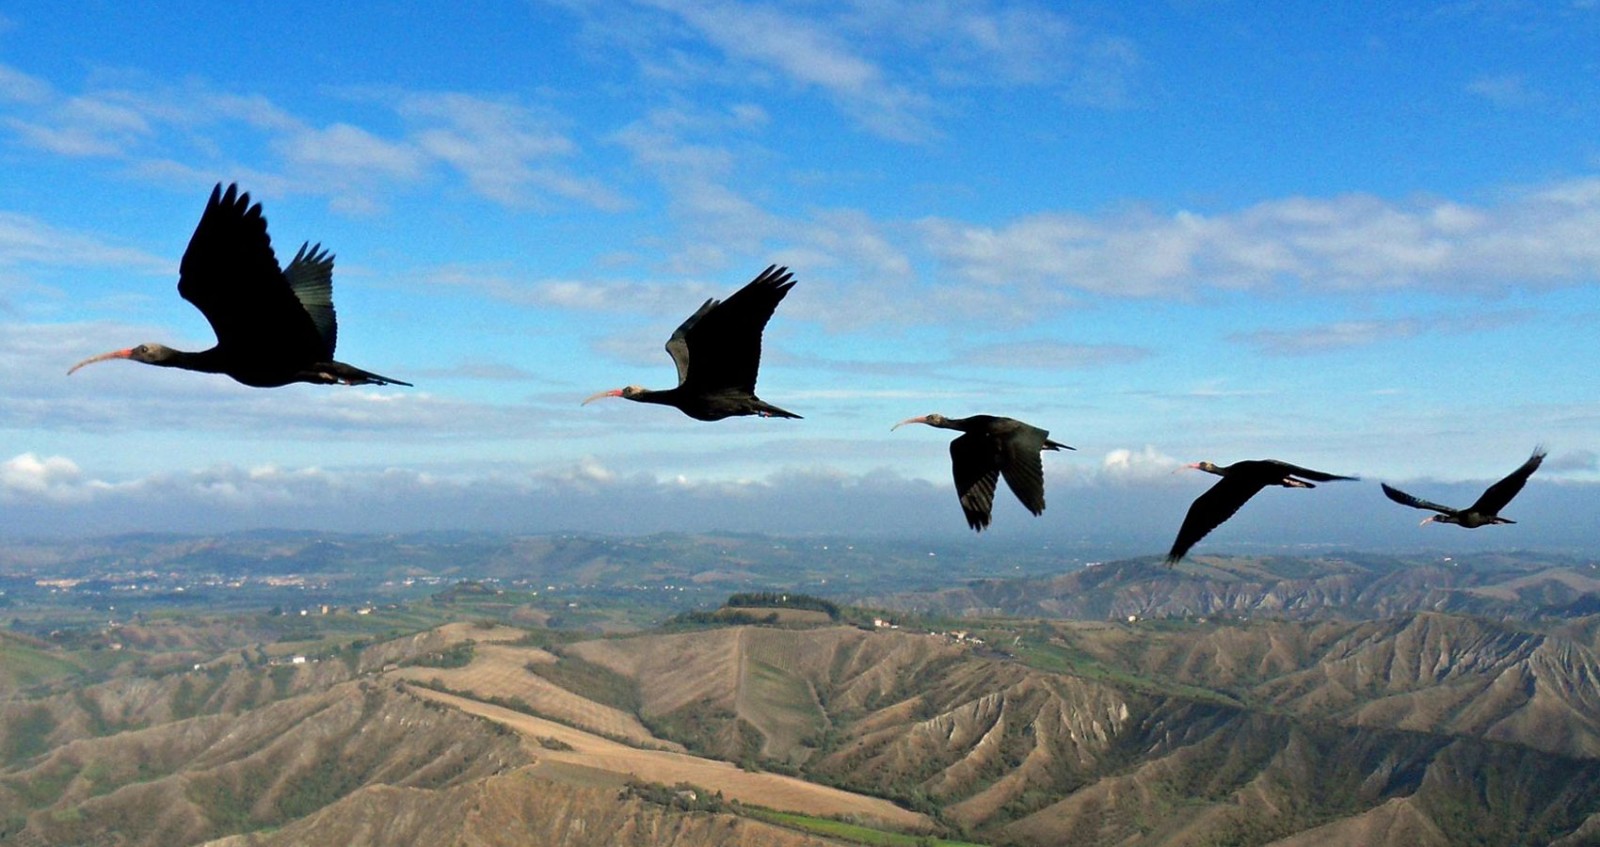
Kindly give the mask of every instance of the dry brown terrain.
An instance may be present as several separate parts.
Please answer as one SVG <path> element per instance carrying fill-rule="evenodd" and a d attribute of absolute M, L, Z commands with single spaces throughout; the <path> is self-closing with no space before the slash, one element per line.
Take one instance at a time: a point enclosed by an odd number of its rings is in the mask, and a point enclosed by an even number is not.
<path fill-rule="evenodd" d="M 531 770 L 525 769 L 437 792 L 384 786 L 363 789 L 320 811 L 275 831 L 240 835 L 209 842 L 204 847 L 390 847 L 397 845 L 426 845 L 430 847 L 847 847 L 842 843 L 727 814 L 681 813 L 620 796 L 615 787 L 584 785 L 546 779 Z"/>
<path fill-rule="evenodd" d="M 683 781 L 724 795 L 727 799 L 818 816 L 852 816 L 898 829 L 926 829 L 930 822 L 923 816 L 898 807 L 886 801 L 834 789 L 779 774 L 746 772 L 730 763 L 669 751 L 641 750 L 564 725 L 478 701 L 425 689 L 412 689 L 419 696 L 510 727 L 529 740 L 529 749 L 540 761 L 533 767 L 536 772 L 546 763 L 557 763 L 612 773 L 644 781 L 672 785 Z M 545 749 L 537 740 L 550 737 L 572 747 L 571 751 Z M 567 771 L 547 770 L 551 776 Z"/>
<path fill-rule="evenodd" d="M 621 738 L 637 744 L 682 749 L 680 744 L 656 738 L 632 715 L 574 694 L 527 670 L 525 666 L 531 662 L 554 662 L 556 657 L 538 648 L 501 645 L 484 645 L 476 648 L 472 662 L 463 668 L 408 667 L 389 672 L 388 676 L 414 681 L 437 682 L 453 690 L 467 692 L 484 699 L 495 697 L 520 700 L 533 710 L 611 737 Z"/>

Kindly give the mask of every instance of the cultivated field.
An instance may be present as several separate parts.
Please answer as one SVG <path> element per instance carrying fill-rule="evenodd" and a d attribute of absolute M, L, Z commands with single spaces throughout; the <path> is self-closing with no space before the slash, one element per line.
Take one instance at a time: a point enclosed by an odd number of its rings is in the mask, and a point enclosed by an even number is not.
<path fill-rule="evenodd" d="M 877 822 L 890 828 L 917 830 L 930 828 L 929 819 L 885 801 L 810 783 L 783 775 L 747 772 L 731 764 L 675 752 L 637 749 L 564 725 L 478 701 L 424 689 L 412 688 L 414 694 L 508 726 L 528 739 L 530 748 L 542 763 L 549 762 L 548 775 L 569 773 L 572 766 L 609 772 L 666 785 L 684 782 L 722 793 L 725 798 L 781 810 L 820 816 L 849 816 Z M 551 738 L 571 746 L 571 750 L 549 750 L 539 744 L 539 739 Z"/>
<path fill-rule="evenodd" d="M 520 700 L 533 710 L 606 736 L 625 739 L 636 744 L 681 749 L 677 743 L 656 738 L 633 715 L 579 696 L 527 670 L 526 664 L 554 662 L 556 658 L 540 648 L 511 646 L 500 644 L 478 644 L 471 663 L 461 668 L 408 667 L 389 672 L 390 677 L 422 682 L 437 682 L 453 690 L 469 692 L 477 697 Z"/>

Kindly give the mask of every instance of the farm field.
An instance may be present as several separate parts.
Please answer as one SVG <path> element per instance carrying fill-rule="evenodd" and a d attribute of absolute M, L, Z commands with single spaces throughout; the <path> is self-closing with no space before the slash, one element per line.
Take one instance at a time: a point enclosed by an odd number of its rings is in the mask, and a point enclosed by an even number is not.
<path fill-rule="evenodd" d="M 416 695 L 507 726 L 526 738 L 540 760 L 560 766 L 579 766 L 591 771 L 605 771 L 643 781 L 671 785 L 683 782 L 721 793 L 726 799 L 819 817 L 846 816 L 875 821 L 896 829 L 917 830 L 929 828 L 931 822 L 925 817 L 885 801 L 776 774 L 744 771 L 733 764 L 670 751 L 636 749 L 565 725 L 465 697 L 413 687 Z M 551 738 L 573 749 L 567 750 L 547 749 L 539 740 Z M 564 773 L 561 767 L 551 767 L 548 774 Z"/>

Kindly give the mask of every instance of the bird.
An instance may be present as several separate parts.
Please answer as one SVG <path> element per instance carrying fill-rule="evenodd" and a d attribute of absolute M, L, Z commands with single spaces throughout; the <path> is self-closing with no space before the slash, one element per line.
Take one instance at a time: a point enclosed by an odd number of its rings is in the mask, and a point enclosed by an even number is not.
<path fill-rule="evenodd" d="M 1355 480 L 1359 477 L 1336 475 L 1309 469 L 1273 459 L 1240 461 L 1226 466 L 1217 466 L 1208 460 L 1184 466 L 1223 477 L 1192 503 L 1166 558 L 1168 567 L 1176 565 L 1194 544 L 1235 514 L 1242 505 L 1267 486 L 1280 486 L 1288 488 L 1315 488 L 1314 482 L 1327 482 L 1339 480 Z"/>
<path fill-rule="evenodd" d="M 200 352 L 179 351 L 153 342 L 89 357 L 70 368 L 68 375 L 94 362 L 123 359 L 159 366 L 226 375 L 251 387 L 278 387 L 294 383 L 411 386 L 407 383 L 333 360 L 338 328 L 332 298 L 333 256 L 320 245 L 303 244 L 286 269 L 280 269 L 260 206 L 233 183 L 224 192 L 219 182 L 213 191 L 181 261 L 177 292 L 204 314 L 217 337 L 217 345 Z"/>
<path fill-rule="evenodd" d="M 1456 509 L 1417 498 L 1383 483 L 1381 487 L 1387 497 L 1397 503 L 1414 508 L 1434 511 L 1440 513 L 1425 518 L 1419 525 L 1431 522 L 1457 525 L 1468 529 L 1497 524 L 1512 524 L 1516 521 L 1499 516 L 1498 512 L 1508 504 L 1522 489 L 1529 478 L 1539 468 L 1547 453 L 1542 447 L 1536 447 L 1529 459 L 1509 475 L 1488 487 L 1475 503 L 1465 509 Z"/>
<path fill-rule="evenodd" d="M 754 392 L 760 360 L 762 332 L 776 308 L 794 284 L 789 268 L 772 265 L 725 300 L 708 299 L 674 331 L 664 346 L 676 365 L 679 382 L 673 389 L 651 390 L 635 385 L 596 393 L 583 401 L 583 405 L 607 397 L 618 397 L 639 402 L 672 406 L 694 419 L 714 422 L 728 417 L 749 415 L 798 419 L 802 417 L 761 400 Z"/>
<path fill-rule="evenodd" d="M 998 476 L 1003 476 L 1007 485 L 1022 504 L 1038 517 L 1045 509 L 1042 451 L 1076 448 L 1048 439 L 1048 431 L 1012 418 L 981 414 L 952 420 L 937 412 L 900 421 L 890 431 L 912 422 L 939 428 L 957 430 L 964 433 L 950 442 L 953 479 L 960 503 L 970 528 L 979 532 L 989 526 Z"/>

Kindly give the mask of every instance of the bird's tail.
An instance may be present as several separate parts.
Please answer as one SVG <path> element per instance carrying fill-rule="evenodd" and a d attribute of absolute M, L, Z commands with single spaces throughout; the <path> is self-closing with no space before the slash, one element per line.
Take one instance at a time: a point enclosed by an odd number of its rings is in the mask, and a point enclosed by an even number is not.
<path fill-rule="evenodd" d="M 765 417 L 776 417 L 796 419 L 802 419 L 802 416 L 793 413 L 765 402 L 758 399 L 752 405 L 757 409 L 756 414 Z"/>
<path fill-rule="evenodd" d="M 387 377 L 336 361 L 320 363 L 308 369 L 306 381 L 327 384 L 362 385 L 396 385 L 412 387 L 410 383 Z"/>

